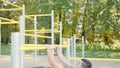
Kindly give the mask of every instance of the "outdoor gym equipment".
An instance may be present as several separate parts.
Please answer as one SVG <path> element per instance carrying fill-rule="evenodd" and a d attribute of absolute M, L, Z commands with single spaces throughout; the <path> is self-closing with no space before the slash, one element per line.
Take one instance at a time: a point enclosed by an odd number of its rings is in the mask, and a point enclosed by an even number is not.
<path fill-rule="evenodd" d="M 26 45 L 22 45 L 20 48 L 20 50 L 41 50 L 46 49 L 46 45 L 48 44 L 44 45 L 40 44 L 35 45 L 31 44 L 24 44 Z M 70 46 L 66 45 L 56 45 L 59 47 L 64 48 L 68 48 Z M 47 45 L 51 47 L 49 48 L 55 48 L 55 45 Z"/>
<path fill-rule="evenodd" d="M 16 32 L 12 33 L 12 37 L 11 35 L 12 39 L 11 37 L 12 42 L 11 53 L 12 67 L 13 68 L 24 68 L 24 63 L 23 65 L 24 61 L 24 54 L 23 53 L 27 50 L 37 50 L 46 49 L 46 47 L 45 46 L 41 44 L 36 44 L 38 45 L 34 44 L 24 44 L 21 46 L 19 45 L 21 45 L 19 41 L 20 41 L 20 33 L 19 32 Z M 68 38 L 67 43 L 66 45 L 58 45 L 58 46 L 63 48 L 67 48 L 66 51 L 66 56 L 69 61 L 70 57 L 70 38 L 69 40 Z M 48 45 L 52 48 L 54 48 L 56 47 L 52 45 Z M 21 59 L 18 59 L 19 58 Z M 19 60 L 16 60 L 17 59 Z"/>

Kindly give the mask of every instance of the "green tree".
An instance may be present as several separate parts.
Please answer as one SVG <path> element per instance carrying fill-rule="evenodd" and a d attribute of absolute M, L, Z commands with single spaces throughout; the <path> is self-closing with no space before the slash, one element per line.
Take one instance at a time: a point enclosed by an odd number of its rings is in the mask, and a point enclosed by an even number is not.
<path fill-rule="evenodd" d="M 91 42 L 91 39 L 93 43 L 94 42 L 97 34 L 99 34 L 101 38 L 102 38 L 105 43 L 105 44 L 109 45 L 109 43 L 112 43 L 112 39 L 114 39 L 118 38 L 116 39 L 120 38 L 118 36 L 120 35 L 118 29 L 119 31 L 119 19 L 118 17 L 120 16 L 115 16 L 116 11 L 118 13 L 120 11 L 118 7 L 119 4 L 117 3 L 120 3 L 119 1 L 115 0 L 88 0 L 86 7 L 87 7 L 86 10 L 86 15 L 87 13 L 86 20 L 86 25 L 85 27 L 87 39 L 90 39 Z M 114 14 L 113 12 L 114 10 Z"/>

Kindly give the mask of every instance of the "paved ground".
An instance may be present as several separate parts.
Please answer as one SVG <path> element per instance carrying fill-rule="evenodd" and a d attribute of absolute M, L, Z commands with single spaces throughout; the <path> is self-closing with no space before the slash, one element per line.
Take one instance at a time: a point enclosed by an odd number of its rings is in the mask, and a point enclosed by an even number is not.
<path fill-rule="evenodd" d="M 111 61 L 92 61 L 93 67 L 91 68 L 120 68 L 120 62 L 116 61 L 118 62 L 113 61 L 115 62 Z M 11 68 L 11 63 L 10 56 L 0 56 L 0 68 Z M 25 56 L 25 68 L 30 68 L 34 66 L 34 57 L 32 56 Z M 39 56 L 38 61 L 37 59 L 38 63 L 36 66 L 40 66 L 41 65 L 45 66 L 49 66 L 49 64 L 47 60 L 47 56 Z M 58 61 L 57 57 L 55 57 L 57 60 Z"/>

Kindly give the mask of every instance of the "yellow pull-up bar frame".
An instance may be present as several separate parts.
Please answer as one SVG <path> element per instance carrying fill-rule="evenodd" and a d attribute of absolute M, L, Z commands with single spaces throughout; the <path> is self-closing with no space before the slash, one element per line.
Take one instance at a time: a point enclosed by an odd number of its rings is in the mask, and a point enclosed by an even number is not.
<path fill-rule="evenodd" d="M 39 16 L 51 16 L 53 14 L 37 14 L 35 15 L 26 15 L 26 17 L 30 17 Z"/>
<path fill-rule="evenodd" d="M 120 61 L 120 59 L 115 59 L 103 58 L 85 58 L 90 60 L 94 60 L 107 61 Z M 81 60 L 83 58 L 70 58 L 70 60 Z"/>
<path fill-rule="evenodd" d="M 5 20 L 10 22 L 0 22 L 0 24 L 18 24 L 19 22 L 20 21 L 16 21 L 9 19 L 1 17 L 0 16 L 0 20 Z"/>
<path fill-rule="evenodd" d="M 116 13 L 114 14 L 120 16 L 120 13 Z"/>
<path fill-rule="evenodd" d="M 11 8 L 9 9 L 0 9 L 0 11 L 7 11 L 18 10 L 23 10 L 19 8 Z"/>
<path fill-rule="evenodd" d="M 53 37 L 45 36 L 37 35 L 37 37 L 47 38 L 51 38 Z M 25 34 L 25 36 L 30 36 L 34 37 L 36 35 L 30 34 Z"/>
<path fill-rule="evenodd" d="M 18 22 L 0 22 L 0 24 L 18 24 Z"/>
<path fill-rule="evenodd" d="M 23 44 L 20 48 L 20 50 L 42 50 L 46 49 L 46 46 L 44 45 L 39 44 L 35 45 L 36 44 Z M 68 48 L 68 45 L 56 45 L 59 47 L 64 48 Z M 49 48 L 53 48 L 52 49 L 56 47 L 53 45 L 47 45 L 51 47 Z"/>
<path fill-rule="evenodd" d="M 51 33 L 51 29 L 43 29 L 39 30 L 37 30 L 36 29 L 37 33 Z M 34 30 L 25 30 L 25 32 L 34 32 Z M 54 30 L 55 33 L 60 32 L 59 30 Z"/>

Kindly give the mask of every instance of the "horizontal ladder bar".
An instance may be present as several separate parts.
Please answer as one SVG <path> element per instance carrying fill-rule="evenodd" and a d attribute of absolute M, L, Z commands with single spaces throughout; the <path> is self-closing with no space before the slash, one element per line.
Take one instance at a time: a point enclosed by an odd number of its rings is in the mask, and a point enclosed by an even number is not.
<path fill-rule="evenodd" d="M 46 38 L 51 38 L 53 37 L 45 36 L 37 35 L 37 37 Z M 25 36 L 30 36 L 35 37 L 35 35 L 33 34 L 25 34 Z"/>
<path fill-rule="evenodd" d="M 37 33 L 51 33 L 51 29 L 47 30 L 49 29 L 44 29 L 42 30 L 37 30 Z M 25 32 L 35 32 L 35 30 L 25 30 Z M 58 30 L 54 30 L 55 33 L 61 32 Z"/>
<path fill-rule="evenodd" d="M 0 24 L 20 24 L 17 22 L 0 22 Z"/>
<path fill-rule="evenodd" d="M 53 14 L 38 14 L 34 15 L 25 15 L 26 17 L 37 16 L 51 16 Z"/>
<path fill-rule="evenodd" d="M 7 11 L 18 10 L 23 10 L 19 8 L 12 8 L 10 9 L 0 9 L 0 11 Z"/>
<path fill-rule="evenodd" d="M 18 22 L 7 18 L 0 17 L 1 20 L 5 20 L 13 22 Z"/>
<path fill-rule="evenodd" d="M 20 48 L 20 50 L 39 50 L 43 49 L 41 50 L 46 49 L 46 46 L 41 44 L 42 45 L 38 44 L 39 45 L 33 44 L 23 44 Z M 58 47 L 64 48 L 68 48 L 68 45 L 58 45 Z M 47 45 L 51 47 L 49 48 L 55 48 L 55 46 L 53 45 Z"/>
<path fill-rule="evenodd" d="M 120 63 L 120 59 L 115 59 L 103 58 L 85 58 L 90 60 L 94 60 L 107 61 L 119 61 Z M 83 58 L 70 58 L 70 60 L 81 60 Z"/>

